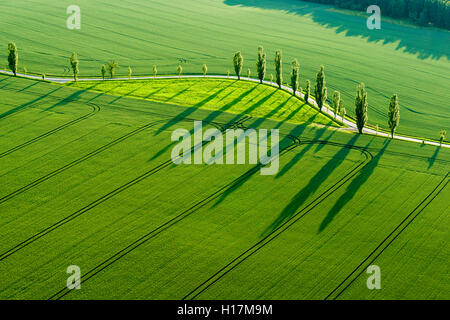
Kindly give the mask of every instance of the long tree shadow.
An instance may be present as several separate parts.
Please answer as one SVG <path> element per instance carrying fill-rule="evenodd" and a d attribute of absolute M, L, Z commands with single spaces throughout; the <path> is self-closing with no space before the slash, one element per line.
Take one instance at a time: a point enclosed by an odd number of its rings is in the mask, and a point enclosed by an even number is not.
<path fill-rule="evenodd" d="M 341 148 L 310 180 L 307 185 L 294 196 L 289 203 L 280 214 L 263 233 L 262 236 L 269 234 L 279 227 L 284 222 L 291 218 L 307 200 L 311 196 L 315 193 L 326 180 L 343 162 L 352 149 L 349 148 Z M 358 139 L 360 135 L 354 135 L 347 144 L 354 145 Z"/>
<path fill-rule="evenodd" d="M 295 166 L 295 164 L 299 162 L 308 151 L 312 148 L 313 144 L 307 144 L 307 145 L 303 147 L 303 149 L 294 156 L 278 173 L 275 177 L 277 179 L 285 175 L 289 170 Z M 326 127 L 321 129 L 317 130 L 314 135 L 313 140 L 317 140 L 327 131 Z"/>
<path fill-rule="evenodd" d="M 326 144 L 318 144 L 314 150 L 314 154 L 315 153 L 319 152 L 322 148 L 326 146 Z M 324 139 L 328 141 L 329 141 L 333 136 L 336 132 L 337 131 L 333 130 L 330 135 L 326 138 Z"/>
<path fill-rule="evenodd" d="M 97 85 L 93 85 L 87 88 L 78 90 L 54 104 L 50 106 L 43 110 L 41 111 L 43 112 L 48 111 L 57 107 L 63 106 L 69 104 L 69 103 L 78 101 L 83 93 L 85 93 Z"/>
<path fill-rule="evenodd" d="M 229 196 L 234 192 L 241 187 L 253 176 L 258 172 L 261 167 L 260 163 L 254 167 L 248 170 L 245 174 L 243 178 L 238 180 L 231 186 L 219 197 L 215 203 L 214 202 L 213 208 L 217 206 L 221 203 Z M 294 134 L 296 130 L 296 128 L 294 128 L 289 135 L 287 135 L 282 139 L 279 141 L 278 146 L 279 144 L 279 149 L 282 150 L 284 146 L 288 146 L 292 144 L 292 140 L 289 137 L 290 134 Z"/>
<path fill-rule="evenodd" d="M 38 84 L 40 83 L 37 81 L 36 81 L 31 84 L 25 87 L 18 91 L 19 92 L 23 92 L 27 90 L 32 87 L 33 87 Z"/>
<path fill-rule="evenodd" d="M 439 59 L 443 57 L 450 58 L 450 31 L 422 28 L 413 29 L 410 27 L 383 22 L 383 26 L 381 30 L 369 30 L 366 26 L 365 17 L 343 14 L 334 10 L 329 10 L 331 6 L 314 3 L 310 3 L 297 0 L 225 0 L 224 3 L 230 6 L 243 6 L 266 9 L 279 10 L 289 13 L 304 16 L 310 16 L 314 22 L 319 24 L 327 28 L 333 29 L 338 34 L 342 34 L 348 37 L 358 37 L 366 39 L 369 42 L 376 42 L 384 45 L 392 43 L 397 43 L 396 50 L 403 50 L 406 52 L 417 55 L 419 59 L 426 59 L 428 58 Z M 414 30 L 413 34 L 410 30 Z"/>
<path fill-rule="evenodd" d="M 428 170 L 432 168 L 438 156 L 439 152 L 441 148 L 440 146 L 437 146 L 435 151 L 433 155 L 429 158 L 428 163 L 429 161 L 428 169 L 427 167 Z"/>
<path fill-rule="evenodd" d="M 358 191 L 367 181 L 373 173 L 384 153 L 390 144 L 391 140 L 387 140 L 382 149 L 378 153 L 359 173 L 351 182 L 346 189 L 343 195 L 338 199 L 334 205 L 330 210 L 319 226 L 318 233 L 322 232 L 333 220 L 335 217 L 347 204 L 350 201 L 354 198 Z"/>
<path fill-rule="evenodd" d="M 186 109 L 172 119 L 167 122 L 156 131 L 154 135 L 158 135 L 164 131 L 171 127 L 179 121 L 179 119 L 183 119 L 187 117 L 193 113 L 199 108 L 203 106 L 215 98 L 221 93 L 227 89 L 235 83 L 235 80 L 228 85 L 218 90 L 209 96 L 197 103 L 193 106 L 189 108 Z"/>
<path fill-rule="evenodd" d="M 16 107 L 1 114 L 0 115 L 0 119 L 4 118 L 21 110 L 38 102 L 42 100 L 51 95 L 57 91 L 62 89 L 62 87 L 59 87 L 43 95 L 39 96 L 39 97 L 21 105 Z"/>
<path fill-rule="evenodd" d="M 258 87 L 256 85 L 250 89 L 244 92 L 233 100 L 222 107 L 218 110 L 211 112 L 202 122 L 209 123 L 216 119 L 219 115 L 227 110 L 240 101 Z M 191 113 L 195 111 L 185 110 L 187 111 L 182 112 L 183 118 L 181 118 L 178 116 L 166 123 L 163 127 L 165 127 L 165 130 L 172 126 Z M 155 155 L 151 157 L 149 161 L 153 160 L 161 155 L 171 148 L 175 143 L 171 143 L 155 154 Z M 205 100 L 211 100 L 211 96 L 219 94 L 217 92 L 201 102 L 202 103 L 206 103 Z M 163 130 L 160 128 L 157 132 L 162 132 Z M 194 129 L 191 129 L 190 133 L 193 134 Z M 228 122 L 232 123 L 233 121 Z M 220 91 L 224 89 L 218 90 Z"/>

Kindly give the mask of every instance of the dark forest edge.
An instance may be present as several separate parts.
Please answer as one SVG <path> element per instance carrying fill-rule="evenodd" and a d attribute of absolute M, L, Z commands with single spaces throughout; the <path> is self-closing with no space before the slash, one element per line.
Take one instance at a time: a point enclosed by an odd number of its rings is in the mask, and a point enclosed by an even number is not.
<path fill-rule="evenodd" d="M 380 7 L 382 14 L 393 18 L 405 20 L 421 26 L 432 26 L 450 30 L 450 1 L 446 0 L 303 0 L 305 1 L 333 5 L 339 8 L 352 10 L 355 11 L 365 11 L 371 5 L 377 5 Z"/>

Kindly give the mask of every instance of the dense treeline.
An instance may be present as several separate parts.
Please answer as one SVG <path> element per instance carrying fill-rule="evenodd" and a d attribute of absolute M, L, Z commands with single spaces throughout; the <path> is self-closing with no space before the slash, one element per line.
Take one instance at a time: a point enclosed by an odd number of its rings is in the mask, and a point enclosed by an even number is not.
<path fill-rule="evenodd" d="M 442 28 L 450 29 L 450 0 L 305 0 L 307 1 L 334 5 L 341 8 L 360 11 L 364 11 L 371 5 L 377 5 L 382 9 L 382 14 L 395 18 L 405 19 L 420 25 L 425 26 L 431 25 Z"/>

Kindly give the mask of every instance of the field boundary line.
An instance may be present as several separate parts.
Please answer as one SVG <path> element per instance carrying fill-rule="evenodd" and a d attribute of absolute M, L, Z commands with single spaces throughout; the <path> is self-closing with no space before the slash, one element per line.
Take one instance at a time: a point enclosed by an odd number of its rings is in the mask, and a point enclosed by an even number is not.
<path fill-rule="evenodd" d="M 370 265 L 391 245 L 400 235 L 418 216 L 445 188 L 448 184 L 450 180 L 449 176 L 450 172 L 448 172 L 435 188 L 399 223 L 389 235 L 384 238 L 378 245 L 355 269 L 332 291 L 326 296 L 324 300 L 330 300 L 328 299 L 336 300 L 366 269 Z M 336 291 L 342 288 L 339 292 Z"/>

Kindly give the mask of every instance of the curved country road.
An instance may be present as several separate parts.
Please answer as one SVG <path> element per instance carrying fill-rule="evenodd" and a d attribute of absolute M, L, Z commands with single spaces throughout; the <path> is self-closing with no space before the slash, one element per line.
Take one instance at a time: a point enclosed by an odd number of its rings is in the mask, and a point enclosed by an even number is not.
<path fill-rule="evenodd" d="M 114 79 L 105 78 L 105 81 L 109 81 L 114 80 L 114 81 L 121 80 L 125 81 L 130 80 L 163 79 L 193 78 L 214 78 L 233 79 L 237 79 L 237 76 L 212 75 L 183 75 L 181 76 L 155 76 L 157 77 L 150 76 L 113 78 Z M 394 139 L 419 143 L 450 148 L 450 144 L 443 144 L 441 145 L 437 142 L 414 138 L 398 135 L 394 135 Z M 346 118 L 342 119 L 339 115 L 337 119 L 342 121 L 347 127 L 339 130 L 344 130 L 357 131 L 356 124 Z M 74 80 L 71 78 L 62 78 L 46 77 L 45 80 L 50 82 L 59 83 L 66 83 Z M 389 138 L 391 136 L 384 132 L 376 132 L 375 130 L 368 128 L 364 128 L 362 132 Z M 28 75 L 17 73 L 17 76 L 30 79 L 42 80 L 41 76 Z M 333 117 L 334 117 L 334 112 L 330 109 L 324 106 L 321 111 Z M 102 81 L 102 78 L 79 78 L 78 81 Z M 240 78 L 243 80 L 255 82 L 259 82 L 258 79 L 242 77 Z M 13 75 L 12 71 L 0 70 L 0 74 Z M 277 87 L 277 84 L 264 80 L 263 83 L 269 85 Z M 292 93 L 292 89 L 286 86 L 282 85 L 282 89 Z M 308 102 L 317 107 L 317 103 L 311 97 Z M 300 98 L 304 98 L 304 93 L 299 93 Z"/>

